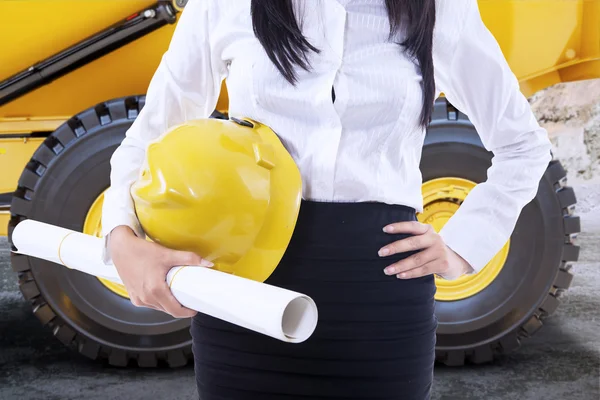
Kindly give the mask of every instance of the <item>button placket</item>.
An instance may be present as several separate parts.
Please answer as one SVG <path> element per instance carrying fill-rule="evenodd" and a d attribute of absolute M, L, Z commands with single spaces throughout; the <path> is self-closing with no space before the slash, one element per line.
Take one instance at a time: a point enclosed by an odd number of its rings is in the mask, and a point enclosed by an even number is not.
<path fill-rule="evenodd" d="M 325 121 L 323 132 L 325 139 L 323 143 L 319 143 L 319 150 L 316 155 L 314 160 L 315 164 L 315 170 L 319 170 L 322 177 L 319 181 L 320 187 L 316 188 L 320 196 L 330 200 L 334 200 L 334 187 L 337 156 L 341 140 L 342 130 L 342 125 L 339 111 L 339 107 L 345 103 L 342 93 L 338 93 L 337 85 L 343 78 L 339 75 L 342 68 L 344 52 L 344 43 L 347 18 L 347 14 L 345 8 L 339 6 L 342 4 L 336 4 L 336 8 L 343 8 L 337 12 L 343 12 L 343 18 L 339 19 L 334 26 L 328 26 L 335 34 L 329 35 L 330 41 L 331 55 L 328 60 L 332 67 L 332 71 L 328 80 L 329 86 L 323 89 L 329 92 L 332 87 L 336 86 L 336 102 L 329 101 L 327 108 L 327 117 Z"/>

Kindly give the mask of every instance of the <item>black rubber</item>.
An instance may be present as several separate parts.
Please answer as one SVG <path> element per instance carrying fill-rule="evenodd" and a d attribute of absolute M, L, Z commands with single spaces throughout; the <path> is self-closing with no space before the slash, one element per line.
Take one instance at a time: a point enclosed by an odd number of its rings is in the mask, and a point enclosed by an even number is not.
<path fill-rule="evenodd" d="M 523 338 L 531 336 L 542 327 L 544 319 L 558 308 L 560 294 L 569 288 L 572 280 L 569 263 L 578 259 L 579 248 L 571 243 L 571 236 L 580 231 L 579 218 L 571 214 L 576 200 L 573 190 L 566 186 L 566 174 L 559 161 L 552 161 L 541 181 L 537 196 L 523 211 L 511 239 L 511 250 L 506 264 L 498 278 L 488 288 L 471 298 L 454 302 L 437 302 L 438 323 L 436 361 L 450 366 L 491 361 L 497 356 L 517 348 Z M 18 273 L 21 292 L 31 304 L 36 315 L 60 341 L 92 359 L 100 359 L 116 366 L 135 364 L 152 368 L 162 363 L 175 367 L 187 364 L 192 358 L 188 321 L 178 321 L 156 311 L 134 307 L 129 301 L 109 291 L 94 278 L 45 261 L 12 254 L 12 268 Z M 35 153 L 23 172 L 12 200 L 9 239 L 13 228 L 20 221 L 30 218 L 81 231 L 85 216 L 92 202 L 109 184 L 110 157 L 144 104 L 144 96 L 123 98 L 103 103 L 72 118 L 48 137 Z M 479 182 L 484 180 L 492 157 L 483 147 L 473 126 L 464 115 L 441 100 L 436 103 L 432 122 L 425 141 L 421 166 L 424 181 L 438 177 L 457 176 Z M 216 112 L 213 118 L 227 118 Z"/>
<path fill-rule="evenodd" d="M 21 292 L 31 304 L 35 314 L 43 324 L 48 326 L 56 338 L 88 358 L 105 360 L 109 364 L 117 366 L 136 364 L 143 367 L 152 367 L 163 364 L 175 367 L 186 365 L 192 358 L 189 320 L 176 320 L 164 313 L 133 306 L 130 301 L 108 290 L 94 277 L 42 260 L 12 253 L 11 260 L 14 271 L 18 273 Z M 94 199 L 109 186 L 110 158 L 144 104 L 144 96 L 112 100 L 78 114 L 53 132 L 39 147 L 21 175 L 11 206 L 11 218 L 9 226 L 9 241 L 15 224 L 29 218 L 82 232 L 85 217 Z"/>
<path fill-rule="evenodd" d="M 13 193 L 0 193 L 0 208 L 3 207 L 9 206 L 12 199 Z"/>
<path fill-rule="evenodd" d="M 572 188 L 566 186 L 566 174 L 559 161 L 552 160 L 540 182 L 537 195 L 523 210 L 511 238 L 509 255 L 501 273 L 487 288 L 472 297 L 457 301 L 437 301 L 436 312 L 439 323 L 437 334 L 436 361 L 449 366 L 456 366 L 468 363 L 486 363 L 505 353 L 517 349 L 522 339 L 532 336 L 543 326 L 543 320 L 557 309 L 559 294 L 568 288 L 572 279 L 569 263 L 578 259 L 579 248 L 572 244 L 571 237 L 580 231 L 579 218 L 572 215 L 572 207 L 577 202 Z M 421 165 L 424 181 L 442 177 L 459 177 L 478 182 L 485 181 L 492 156 L 483 146 L 475 129 L 466 116 L 449 105 L 442 99 L 436 103 L 433 119 L 425 140 Z"/>

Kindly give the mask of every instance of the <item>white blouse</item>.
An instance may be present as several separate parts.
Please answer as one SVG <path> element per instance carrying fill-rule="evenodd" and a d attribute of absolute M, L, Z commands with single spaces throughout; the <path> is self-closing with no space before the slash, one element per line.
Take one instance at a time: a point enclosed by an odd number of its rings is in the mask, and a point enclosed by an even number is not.
<path fill-rule="evenodd" d="M 118 225 L 128 225 L 140 236 L 144 235 L 136 217 L 130 191 L 144 158 L 147 143 L 174 125 L 189 119 L 208 117 L 215 108 L 223 78 L 227 83 L 230 115 L 252 118 L 269 126 L 277 133 L 299 167 L 303 180 L 303 198 L 337 202 L 375 201 L 408 205 L 422 212 L 423 204 L 419 164 L 425 132 L 418 124 L 422 101 L 420 71 L 389 39 L 389 25 L 384 0 L 321 0 L 297 1 L 296 5 L 304 36 L 321 51 L 309 54 L 312 71 L 297 70 L 299 80 L 296 87 L 289 85 L 272 64 L 253 33 L 250 12 L 250 0 L 190 0 L 181 16 L 170 44 L 148 88 L 145 106 L 112 158 L 111 186 L 105 196 L 102 224 L 105 237 Z M 453 105 L 470 117 L 487 149 L 494 153 L 493 166 L 489 169 L 487 181 L 476 186 L 440 233 L 448 246 L 468 261 L 476 271 L 481 270 L 510 237 L 522 208 L 535 196 L 539 182 L 551 158 L 551 146 L 546 131 L 539 126 L 495 39 L 482 22 L 476 0 L 438 0 L 434 41 L 434 60 L 437 94 L 443 93 Z M 332 87 L 337 98 L 332 102 Z"/>

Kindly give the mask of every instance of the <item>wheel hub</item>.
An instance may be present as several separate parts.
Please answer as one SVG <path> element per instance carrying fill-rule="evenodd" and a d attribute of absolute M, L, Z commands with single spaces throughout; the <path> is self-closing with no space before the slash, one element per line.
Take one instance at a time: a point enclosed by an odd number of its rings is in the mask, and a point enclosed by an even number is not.
<path fill-rule="evenodd" d="M 426 181 L 422 187 L 424 202 L 423 212 L 418 214 L 418 220 L 423 223 L 430 224 L 438 232 L 458 209 L 470 191 L 475 187 L 476 183 L 461 178 L 446 177 Z M 436 275 L 435 279 L 437 290 L 435 298 L 439 301 L 456 301 L 470 297 L 482 291 L 493 282 L 501 271 L 506 261 L 509 251 L 510 242 L 509 240 L 490 262 L 477 274 L 465 276 L 452 281 L 446 280 Z"/>
<path fill-rule="evenodd" d="M 99 237 L 101 237 L 101 232 L 102 226 L 101 224 L 102 208 L 104 196 L 104 191 L 93 203 L 88 212 L 83 227 L 83 233 Z M 102 278 L 97 278 L 107 289 L 116 294 L 125 298 L 129 299 L 125 286 L 113 282 Z"/>

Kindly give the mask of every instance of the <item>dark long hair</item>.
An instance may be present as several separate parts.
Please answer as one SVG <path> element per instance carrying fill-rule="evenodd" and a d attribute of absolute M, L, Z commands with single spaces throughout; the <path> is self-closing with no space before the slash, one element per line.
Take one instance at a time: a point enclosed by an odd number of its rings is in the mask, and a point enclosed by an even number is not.
<path fill-rule="evenodd" d="M 254 33 L 270 59 L 287 81 L 294 84 L 298 81 L 293 66 L 299 66 L 307 71 L 310 67 L 307 55 L 308 51 L 319 52 L 303 35 L 294 12 L 293 0 L 251 0 L 251 10 Z M 424 127 L 430 122 L 434 102 L 435 90 L 434 70 L 432 54 L 434 24 L 435 26 L 435 0 L 385 0 L 390 24 L 390 38 L 394 37 L 401 27 L 402 18 L 406 17 L 405 40 L 398 44 L 403 47 L 408 56 L 417 61 L 423 78 L 422 88 L 423 92 L 423 105 L 419 123 Z"/>

